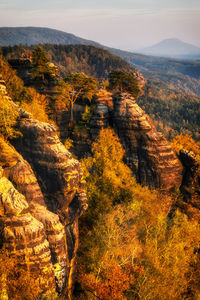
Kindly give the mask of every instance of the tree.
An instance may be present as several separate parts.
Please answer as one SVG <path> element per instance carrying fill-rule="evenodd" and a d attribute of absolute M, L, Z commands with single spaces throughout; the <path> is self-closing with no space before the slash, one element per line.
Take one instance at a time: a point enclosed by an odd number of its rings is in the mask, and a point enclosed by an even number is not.
<path fill-rule="evenodd" d="M 37 46 L 32 52 L 32 63 L 33 67 L 32 76 L 34 78 L 39 78 L 43 80 L 43 82 L 45 78 L 50 76 L 54 74 L 55 72 L 55 67 L 50 66 L 50 60 L 47 55 L 47 54 L 41 46 Z"/>
<path fill-rule="evenodd" d="M 0 113 L 0 135 L 3 135 L 5 139 L 11 138 L 9 139 L 11 139 L 16 137 L 20 135 L 20 132 L 15 128 L 19 114 L 17 108 L 13 102 L 9 100 L 7 96 L 0 93 L 0 108 L 1 106 Z"/>
<path fill-rule="evenodd" d="M 24 101 L 20 104 L 22 108 L 30 113 L 31 113 L 33 118 L 39 120 L 39 121 L 53 124 L 55 127 L 56 128 L 57 127 L 55 122 L 51 119 L 49 118 L 48 113 L 48 107 L 49 101 L 46 95 L 43 95 L 39 93 L 33 88 L 26 88 L 26 93 L 30 100 L 28 101 L 30 102 Z"/>
<path fill-rule="evenodd" d="M 62 80 L 59 80 L 56 87 L 58 93 L 59 94 L 54 97 L 55 101 L 56 100 L 58 99 L 62 101 L 68 106 L 70 106 L 70 96 L 71 86 L 69 84 Z"/>
<path fill-rule="evenodd" d="M 154 224 L 148 223 L 146 222 L 143 235 L 141 247 L 143 250 L 140 263 L 143 267 L 144 272 L 138 279 L 135 287 L 139 296 L 138 299 L 161 299 L 165 300 L 170 299 L 199 299 L 200 292 L 199 279 L 199 259 L 198 255 L 195 251 L 195 249 L 199 249 L 199 236 L 200 230 L 198 222 L 188 219 L 187 216 L 177 210 L 172 220 L 169 220 L 164 213 L 162 215 L 158 213 L 154 220 Z"/>
<path fill-rule="evenodd" d="M 11 68 L 11 67 L 1 55 L 0 56 L 0 72 L 2 76 L 2 79 L 5 80 L 6 88 L 8 92 L 9 97 L 15 102 L 20 102 L 25 99 L 27 99 L 26 94 L 26 92 L 23 81 L 18 77 L 16 75 L 16 71 Z"/>
<path fill-rule="evenodd" d="M 127 203 L 132 197 L 132 191 L 135 184 L 135 179 L 131 175 L 131 170 L 126 166 L 122 160 L 124 155 L 124 150 L 113 130 L 107 128 L 100 131 L 99 138 L 96 142 L 93 143 L 92 148 L 93 157 L 82 159 L 82 167 L 86 180 L 86 184 L 89 208 L 82 218 L 87 222 L 88 220 L 91 227 L 97 220 L 99 215 L 109 211 L 113 208 L 114 205 L 122 202 Z"/>
<path fill-rule="evenodd" d="M 65 83 L 68 84 L 65 86 L 66 94 L 66 98 L 67 96 L 70 103 L 70 121 L 73 122 L 73 110 L 74 104 L 79 97 L 85 98 L 91 100 L 93 96 L 97 90 L 97 84 L 95 80 L 91 77 L 87 76 L 83 73 L 74 73 L 67 75 L 65 79 Z"/>
<path fill-rule="evenodd" d="M 175 199 L 168 195 L 161 194 L 157 191 L 151 191 L 147 188 L 137 184 L 131 176 L 131 170 L 122 162 L 124 151 L 113 131 L 109 129 L 102 129 L 98 139 L 92 146 L 93 157 L 82 158 L 82 166 L 86 182 L 86 188 L 88 199 L 88 211 L 82 216 L 80 230 L 79 265 L 78 281 L 82 288 L 83 295 L 79 295 L 78 299 L 102 299 L 106 300 L 113 299 L 176 299 L 199 299 L 200 292 L 199 277 L 199 261 L 200 227 L 197 221 L 188 219 L 181 211 L 175 211 L 173 217 L 169 218 L 171 206 Z"/>
<path fill-rule="evenodd" d="M 109 73 L 109 87 L 107 87 L 111 90 L 117 90 L 121 92 L 125 91 L 126 92 L 130 93 L 133 97 L 137 98 L 139 91 L 138 83 L 136 79 L 133 75 L 129 73 L 129 74 L 123 71 L 120 71 L 114 70 Z"/>
<path fill-rule="evenodd" d="M 172 146 L 177 153 L 178 155 L 181 149 L 183 149 L 188 151 L 192 151 L 195 154 L 196 158 L 199 162 L 200 164 L 200 142 L 195 142 L 195 140 L 191 137 L 192 136 L 187 134 L 185 135 L 181 134 L 177 136 L 172 140 Z"/>
<path fill-rule="evenodd" d="M 27 300 L 25 299 L 33 300 L 40 295 L 42 291 L 40 287 L 39 277 L 32 274 L 27 270 L 20 264 L 21 261 L 19 257 L 15 257 L 8 254 L 4 248 L 0 250 L 0 299 Z"/>

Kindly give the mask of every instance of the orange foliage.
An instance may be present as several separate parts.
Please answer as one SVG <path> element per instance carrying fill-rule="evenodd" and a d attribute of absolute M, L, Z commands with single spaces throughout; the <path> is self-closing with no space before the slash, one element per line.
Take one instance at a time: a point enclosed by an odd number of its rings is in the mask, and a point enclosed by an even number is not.
<path fill-rule="evenodd" d="M 189 219 L 182 213 L 178 211 L 174 212 L 173 218 L 169 218 L 170 206 L 180 194 L 174 194 L 173 198 L 168 195 L 162 195 L 157 191 L 150 191 L 147 187 L 143 187 L 135 182 L 128 167 L 123 164 L 123 149 L 113 131 L 105 129 L 100 132 L 99 141 L 95 142 L 92 148 L 93 156 L 82 161 L 86 182 L 89 205 L 87 214 L 83 215 L 80 228 L 79 267 L 79 273 L 78 280 L 84 292 L 84 298 L 80 294 L 78 299 L 99 299 L 105 300 L 114 299 L 156 299 L 161 300 L 176 299 L 200 299 L 199 272 L 199 256 L 193 249 L 199 249 L 200 241 L 200 228 L 198 222 Z M 199 149 L 190 136 L 176 138 L 177 145 L 181 142 L 198 155 Z"/>
<path fill-rule="evenodd" d="M 25 268 L 20 265 L 20 260 L 15 257 L 9 257 L 5 250 L 1 250 L 0 253 L 0 299 L 4 299 L 23 300 L 28 299 L 32 300 L 36 299 L 36 297 L 40 295 L 41 291 L 39 282 L 39 278 L 37 276 L 33 276 L 29 271 L 25 270 Z"/>
<path fill-rule="evenodd" d="M 135 281 L 135 274 L 141 272 L 141 270 L 139 267 L 129 266 L 124 268 L 116 264 L 116 261 L 107 261 L 104 257 L 101 262 L 107 264 L 99 270 L 98 274 L 90 273 L 91 274 L 81 273 L 79 279 L 82 284 L 82 286 L 86 292 L 89 291 L 98 298 L 104 300 L 115 299 L 119 299 L 123 297 L 125 292 L 129 290 Z"/>
<path fill-rule="evenodd" d="M 172 146 L 177 153 L 178 154 L 180 153 L 178 152 L 182 149 L 190 151 L 192 151 L 195 155 L 198 161 L 200 162 L 200 142 L 195 142 L 191 135 L 183 135 L 181 134 L 177 136 L 172 140 Z"/>

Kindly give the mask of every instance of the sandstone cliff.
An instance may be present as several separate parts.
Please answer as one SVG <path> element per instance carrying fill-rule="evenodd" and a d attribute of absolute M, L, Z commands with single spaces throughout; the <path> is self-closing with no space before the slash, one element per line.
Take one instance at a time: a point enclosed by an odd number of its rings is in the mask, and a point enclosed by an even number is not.
<path fill-rule="evenodd" d="M 200 210 L 200 180 L 199 163 L 197 158 L 193 152 L 182 149 L 180 152 L 179 156 L 182 163 L 184 167 L 183 178 L 183 179 L 181 187 L 182 194 L 183 192 L 185 202 L 192 206 L 193 210 L 195 209 Z"/>
<path fill-rule="evenodd" d="M 19 114 L 18 127 L 23 135 L 11 144 L 7 143 L 4 139 L 0 138 L 0 167 L 1 171 L 0 180 L 0 206 L 1 244 L 11 256 L 20 257 L 22 264 L 29 270 L 31 274 L 37 277 L 43 292 L 50 291 L 64 292 L 65 296 L 70 298 L 72 289 L 78 243 L 78 218 L 87 207 L 81 168 L 79 162 L 73 158 L 60 141 L 53 126 L 33 119 L 31 119 L 31 115 L 20 109 Z M 18 109 L 16 105 L 13 109 Z"/>
<path fill-rule="evenodd" d="M 145 113 L 136 103 L 134 99 L 127 94 L 125 93 L 115 95 L 113 99 L 113 109 L 111 108 L 110 101 L 102 100 L 100 96 L 97 100 L 96 111 L 91 121 L 91 133 L 93 138 L 95 138 L 100 129 L 108 126 L 108 125 L 112 126 L 119 137 L 125 150 L 125 161 L 130 168 L 132 169 L 133 173 L 139 183 L 146 185 L 153 189 L 158 188 L 164 191 L 168 191 L 172 188 L 180 186 L 182 181 L 182 167 L 181 163 L 172 149 L 169 142 L 164 137 L 161 133 L 157 132 L 151 120 Z"/>

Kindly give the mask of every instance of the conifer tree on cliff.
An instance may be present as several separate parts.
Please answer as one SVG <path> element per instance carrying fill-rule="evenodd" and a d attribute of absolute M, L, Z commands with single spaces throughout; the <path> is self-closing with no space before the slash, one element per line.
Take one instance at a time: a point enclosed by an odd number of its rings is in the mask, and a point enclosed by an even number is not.
<path fill-rule="evenodd" d="M 114 90 L 122 92 L 127 92 L 132 96 L 135 98 L 137 98 L 139 91 L 138 83 L 136 79 L 132 74 L 124 72 L 125 71 L 112 70 L 109 74 L 109 87 L 107 87 L 111 90 Z"/>
<path fill-rule="evenodd" d="M 32 77 L 35 78 L 42 79 L 40 80 L 44 81 L 44 79 L 49 77 L 54 74 L 55 69 L 54 67 L 50 67 L 49 64 L 50 64 L 50 60 L 47 55 L 47 54 L 44 49 L 40 46 L 37 46 L 32 52 L 32 62 L 33 68 L 32 73 Z"/>

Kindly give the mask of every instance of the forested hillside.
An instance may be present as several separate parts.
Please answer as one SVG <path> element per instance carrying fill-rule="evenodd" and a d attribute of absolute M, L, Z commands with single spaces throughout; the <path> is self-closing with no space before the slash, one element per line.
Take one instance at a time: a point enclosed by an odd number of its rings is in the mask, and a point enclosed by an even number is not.
<path fill-rule="evenodd" d="M 63 77 L 68 73 L 73 72 L 83 72 L 88 75 L 94 76 L 97 79 L 107 79 L 109 72 L 113 69 L 123 70 L 127 72 L 135 73 L 134 67 L 138 67 L 147 80 L 147 84 L 144 95 L 137 100 L 139 104 L 155 121 L 158 129 L 164 133 L 169 138 L 180 133 L 191 134 L 196 140 L 200 139 L 200 82 L 199 78 L 200 72 L 199 62 L 191 61 L 174 60 L 163 58 L 157 58 L 148 56 L 131 54 L 127 52 L 123 52 L 124 58 L 132 64 L 133 68 L 124 60 L 112 54 L 107 51 L 93 46 L 75 45 L 51 45 L 47 44 L 43 46 L 49 57 L 57 66 Z M 23 55 L 31 57 L 31 50 L 35 47 L 19 46 L 12 47 L 2 47 L 2 53 L 8 59 L 14 59 L 19 58 Z M 121 51 L 115 51 L 119 56 Z"/>
<path fill-rule="evenodd" d="M 139 105 L 157 122 L 157 128 L 163 132 L 169 137 L 182 132 L 185 134 L 190 134 L 199 141 L 200 123 L 200 62 L 165 58 L 141 55 L 127 52 L 123 52 L 122 57 L 131 64 L 131 66 L 138 68 L 147 80 L 147 85 L 145 95 L 139 99 Z M 112 49 L 113 53 L 121 56 L 121 50 Z"/>
<path fill-rule="evenodd" d="M 62 44 L 77 44 L 94 45 L 98 45 L 100 44 L 75 36 L 75 35 L 58 30 L 48 28 L 40 27 L 1 27 L 0 30 L 0 45 L 3 46 L 10 46 L 22 44 L 27 45 L 36 45 L 41 43 Z"/>
<path fill-rule="evenodd" d="M 71 72 L 83 72 L 88 75 L 94 76 L 95 78 L 102 79 L 107 79 L 109 74 L 112 69 L 117 69 L 122 70 L 128 72 L 134 72 L 134 68 L 132 67 L 126 62 L 123 59 L 112 54 L 108 51 L 103 49 L 92 46 L 80 45 L 56 45 L 44 44 L 42 46 L 48 55 L 50 59 L 58 66 L 59 70 L 63 76 Z M 13 59 L 20 58 L 24 54 L 29 57 L 31 51 L 35 47 L 21 46 L 15 46 L 13 47 L 2 47 L 2 52 L 6 59 Z"/>
<path fill-rule="evenodd" d="M 158 129 L 162 132 L 169 138 L 181 133 L 186 134 L 191 134 L 196 140 L 200 140 L 200 98 L 194 95 L 181 92 L 173 86 L 169 86 L 163 79 L 163 82 L 157 80 L 153 81 L 148 81 L 148 84 L 146 86 L 145 95 L 138 99 L 138 103 L 152 118 L 155 122 Z"/>

